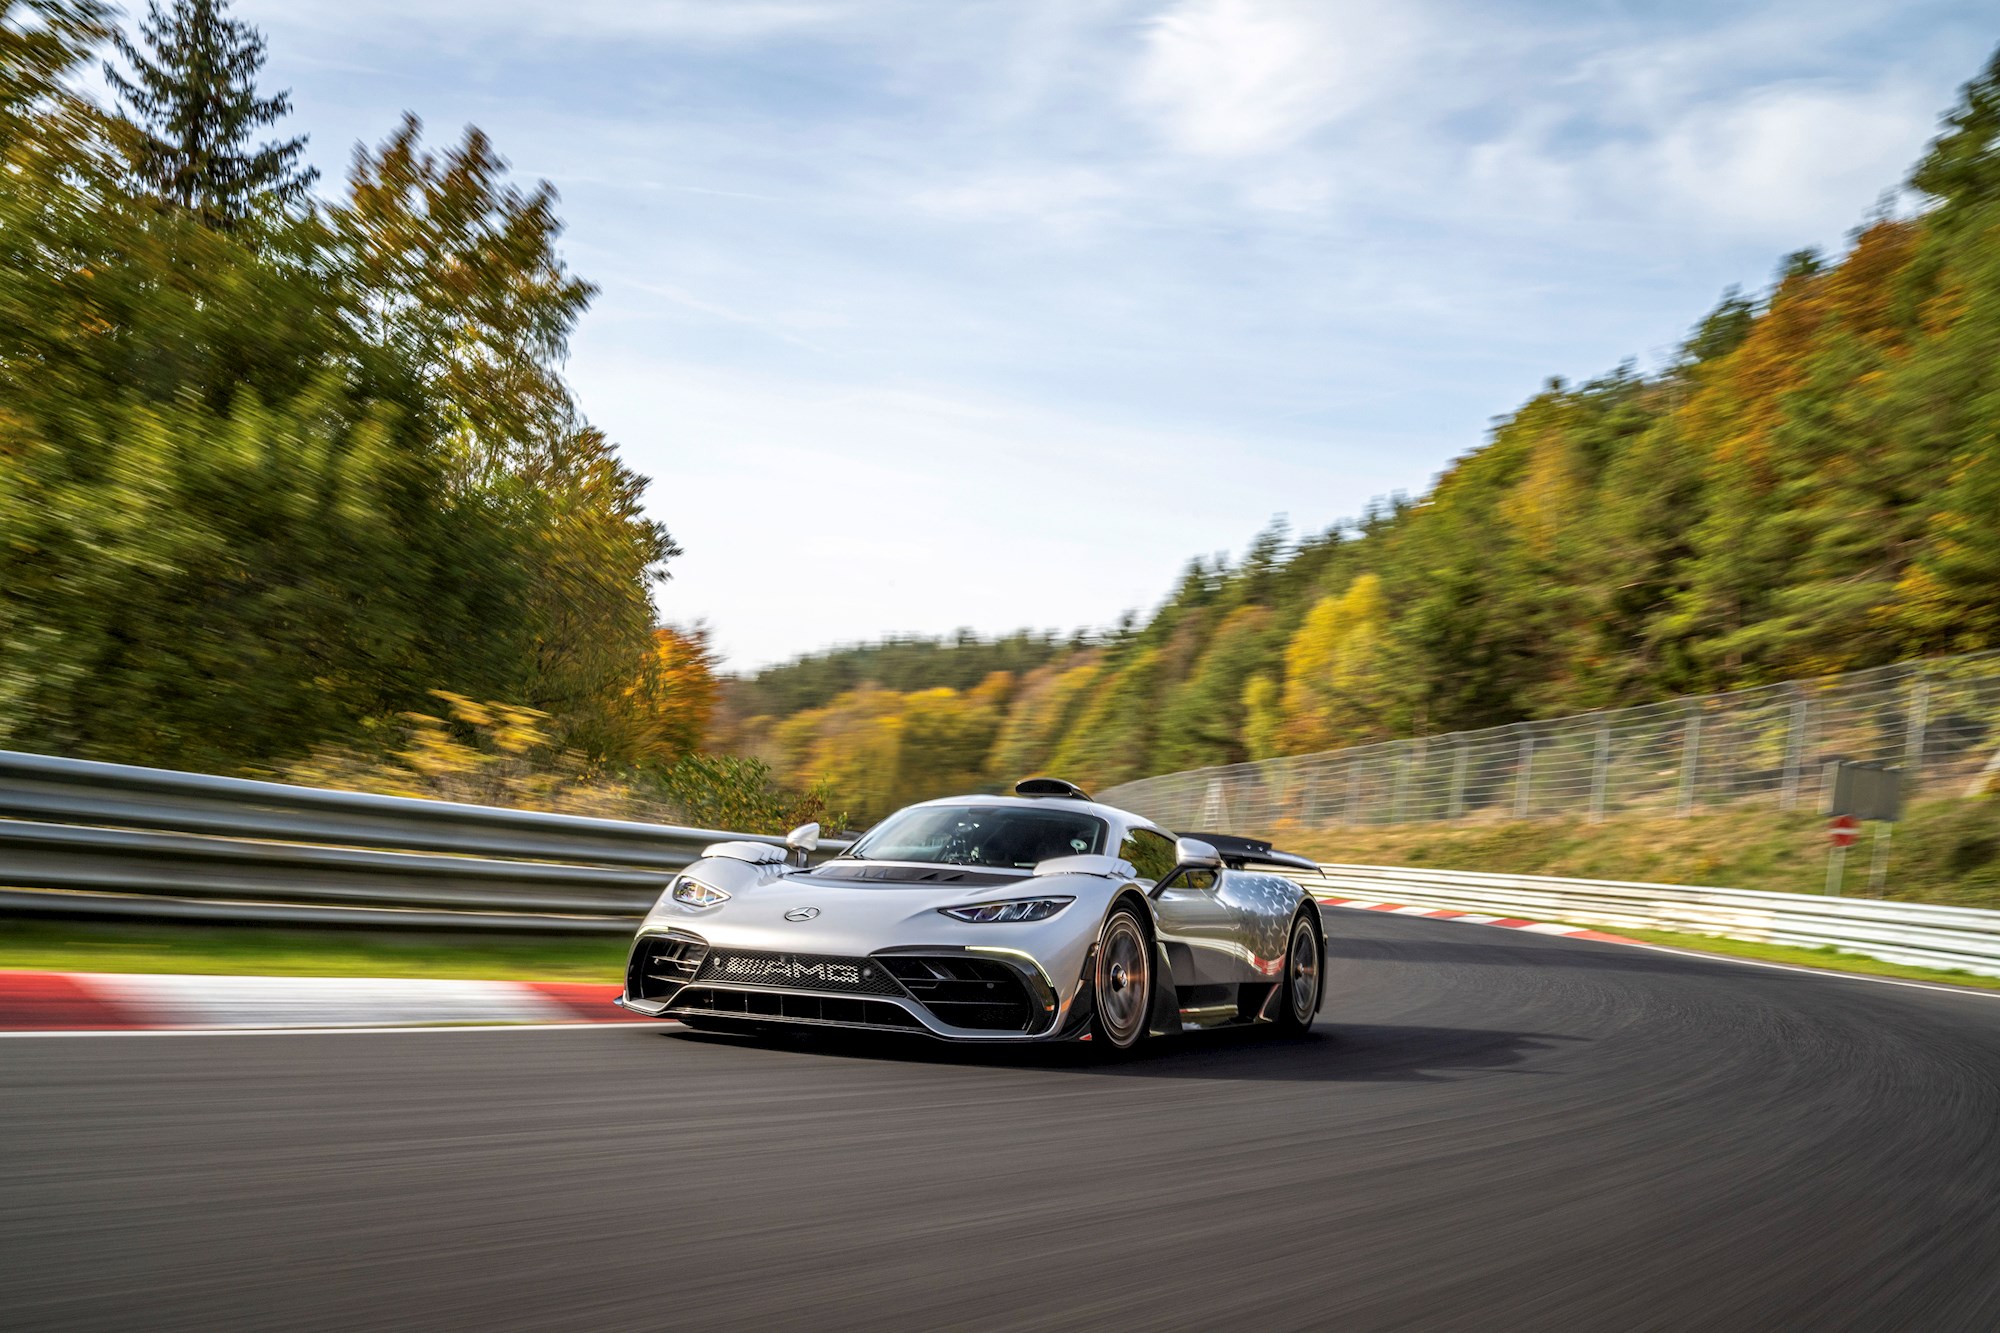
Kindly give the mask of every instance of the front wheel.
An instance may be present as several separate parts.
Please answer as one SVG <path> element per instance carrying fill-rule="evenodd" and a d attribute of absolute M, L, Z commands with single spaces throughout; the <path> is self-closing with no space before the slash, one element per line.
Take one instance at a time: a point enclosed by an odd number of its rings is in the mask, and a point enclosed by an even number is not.
<path fill-rule="evenodd" d="M 1143 924 L 1130 905 L 1115 909 L 1105 923 L 1100 937 L 1096 974 L 1096 1039 L 1117 1051 L 1131 1050 L 1145 1036 L 1148 1026 L 1152 985 L 1151 952 Z"/>
<path fill-rule="evenodd" d="M 1309 1030 L 1318 1011 L 1323 983 L 1322 967 L 1324 952 L 1319 933 L 1309 913 L 1302 912 L 1294 921 L 1288 942 L 1278 1017 L 1279 1029 L 1292 1034 L 1302 1034 Z"/>

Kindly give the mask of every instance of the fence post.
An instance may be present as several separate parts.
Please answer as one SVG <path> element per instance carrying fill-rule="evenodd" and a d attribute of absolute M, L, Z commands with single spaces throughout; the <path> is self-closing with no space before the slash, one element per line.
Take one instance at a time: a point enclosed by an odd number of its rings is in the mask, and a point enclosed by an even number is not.
<path fill-rule="evenodd" d="M 1610 738 L 1608 720 L 1601 719 L 1597 728 L 1590 811 L 1590 822 L 1602 821 L 1604 813 L 1608 773 Z"/>
<path fill-rule="evenodd" d="M 1874 822 L 1874 830 L 1869 887 L 1870 896 L 1880 899 L 1884 895 L 1891 840 L 1894 825 L 1892 821 L 1878 820 Z"/>
<path fill-rule="evenodd" d="M 1925 744 L 1929 706 L 1930 681 L 1920 665 L 1909 705 L 1904 751 L 1905 789 L 1913 794 L 1919 780 Z"/>
<path fill-rule="evenodd" d="M 1797 695 L 1793 705 L 1789 731 L 1781 803 L 1781 808 L 1788 811 L 1796 808 L 1804 763 L 1810 710 L 1810 699 L 1796 683 L 1793 688 Z"/>
<path fill-rule="evenodd" d="M 1689 709 L 1684 732 L 1684 740 L 1681 761 L 1681 778 L 1677 814 L 1684 818 L 1691 814 L 1696 792 L 1702 715 L 1697 705 Z"/>
<path fill-rule="evenodd" d="M 1227 824 L 1228 815 L 1223 780 L 1219 775 L 1210 779 L 1199 819 L 1204 824 L 1212 824 L 1217 831 L 1229 831 Z"/>
<path fill-rule="evenodd" d="M 1449 812 L 1450 819 L 1457 820 L 1462 816 L 1464 807 L 1464 787 L 1468 757 L 1468 747 L 1462 740 L 1457 747 L 1454 762 Z"/>
<path fill-rule="evenodd" d="M 1533 761 L 1535 749 L 1533 732 L 1524 727 L 1518 748 L 1517 763 L 1516 817 L 1524 819 L 1529 817 L 1531 806 L 1531 788 Z"/>
<path fill-rule="evenodd" d="M 1406 803 L 1410 774 L 1410 754 L 1413 748 L 1412 741 L 1398 741 L 1396 771 L 1392 808 L 1392 823 L 1404 823 Z"/>

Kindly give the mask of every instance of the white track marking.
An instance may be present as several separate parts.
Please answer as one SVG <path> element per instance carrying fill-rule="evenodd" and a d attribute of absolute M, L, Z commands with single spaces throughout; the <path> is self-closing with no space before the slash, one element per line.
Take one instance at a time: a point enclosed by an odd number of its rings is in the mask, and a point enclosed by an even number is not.
<path fill-rule="evenodd" d="M 1820 968 L 1748 958 L 1732 954 L 1664 946 L 1623 938 L 1596 938 L 1578 942 L 1637 948 L 1685 958 L 1730 963 L 1829 979 L 1858 981 L 1984 999 L 2000 999 L 2000 991 L 1941 983 L 1931 983 L 1828 968 Z M 1608 934 L 1595 927 L 1562 925 L 1558 923 L 1530 923 L 1509 929 L 1560 937 L 1591 933 Z M 1444 922 L 1490 925 L 1508 918 L 1472 914 L 1432 915 L 1437 909 L 1414 909 L 1415 913 Z M 1354 902 L 1331 902 L 1319 898 L 1321 905 L 1351 910 L 1368 911 L 1375 905 Z"/>
<path fill-rule="evenodd" d="M 0 1031 L 0 1039 L 26 1038 L 199 1037 L 228 1036 L 268 1037 L 294 1035 L 399 1035 L 538 1032 L 564 1030 L 598 1031 L 653 1030 L 682 1027 L 672 1020 L 595 1022 L 579 1020 L 570 1022 L 471 1023 L 446 1026 L 425 1025 L 391 1026 L 334 1026 L 291 1028 L 260 1027 L 238 1028 L 169 1028 Z"/>
<path fill-rule="evenodd" d="M 1640 941 L 1618 941 L 1597 940 L 1579 942 L 1614 944 L 1620 947 L 1636 948 L 1688 958 L 1731 963 L 1829 979 L 1859 981 L 1985 999 L 2000 999 L 2000 991 L 1948 984 L 1932 983 L 1862 973 L 1760 960 L 1719 952 L 1715 953 L 1653 944 Z"/>
<path fill-rule="evenodd" d="M 445 1024 L 470 1022 L 547 1023 L 575 1016 L 565 1006 L 523 985 L 495 981 L 349 977 L 283 977 L 181 974 L 82 974 L 76 979 L 92 992 L 133 1014 L 164 1027 L 247 1028 L 261 1027 L 338 1028 L 378 1024 Z"/>

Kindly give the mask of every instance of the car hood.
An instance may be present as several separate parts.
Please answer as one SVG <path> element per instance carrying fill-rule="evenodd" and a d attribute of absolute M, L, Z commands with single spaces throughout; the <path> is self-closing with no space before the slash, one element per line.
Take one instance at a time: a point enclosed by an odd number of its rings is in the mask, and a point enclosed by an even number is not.
<path fill-rule="evenodd" d="M 765 867 L 713 858 L 690 865 L 686 873 L 731 895 L 727 902 L 708 908 L 688 907 L 665 895 L 645 921 L 646 930 L 686 930 L 720 946 L 858 956 L 889 947 L 965 944 L 1005 945 L 1011 936 L 1046 926 L 1059 934 L 1094 934 L 1097 920 L 1120 884 L 1103 876 L 1083 874 L 1032 875 L 965 867 L 907 865 L 902 863 L 836 862 L 805 870 Z M 1011 898 L 1042 896 L 1076 898 L 1071 907 L 1042 923 L 970 924 L 940 914 L 939 908 Z"/>
<path fill-rule="evenodd" d="M 786 877 L 790 882 L 836 885 L 846 887 L 918 888 L 987 887 L 1018 885 L 1032 882 L 1032 876 L 1020 871 L 967 866 L 895 862 L 876 862 L 836 859 Z"/>

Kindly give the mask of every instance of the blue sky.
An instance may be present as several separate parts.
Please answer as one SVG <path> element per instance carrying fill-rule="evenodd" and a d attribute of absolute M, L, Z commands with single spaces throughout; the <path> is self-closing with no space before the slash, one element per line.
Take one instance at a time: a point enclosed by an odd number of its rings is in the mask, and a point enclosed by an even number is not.
<path fill-rule="evenodd" d="M 408 108 L 442 141 L 478 123 L 526 178 L 549 178 L 562 193 L 569 261 L 603 290 L 575 339 L 570 374 L 586 411 L 654 481 L 650 505 L 687 550 L 656 600 L 665 619 L 707 622 L 734 669 L 882 633 L 1102 625 L 1158 602 L 1190 555 L 1240 549 L 1275 513 L 1316 530 L 1397 489 L 1415 492 L 1551 375 L 1585 378 L 1631 358 L 1654 365 L 1731 283 L 1761 289 L 1782 253 L 1810 244 L 1833 249 L 1903 173 L 2000 35 L 1989 5 L 1911 0 L 1765 4 L 1300 0 L 237 0 L 270 39 L 269 82 L 288 87 L 317 162 L 337 179 L 355 142 L 380 140 Z"/>

